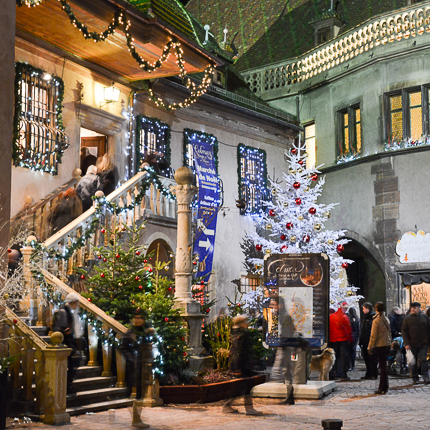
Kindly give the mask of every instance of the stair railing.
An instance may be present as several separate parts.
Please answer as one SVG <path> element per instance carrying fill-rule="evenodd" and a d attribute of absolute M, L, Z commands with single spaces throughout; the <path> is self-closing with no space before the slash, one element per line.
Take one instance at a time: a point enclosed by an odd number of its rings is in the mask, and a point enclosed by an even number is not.
<path fill-rule="evenodd" d="M 72 350 L 59 344 L 62 338 L 55 336 L 51 337 L 52 345 L 48 344 L 41 338 L 16 315 L 6 307 L 5 318 L 9 327 L 9 349 L 10 355 L 15 355 L 19 357 L 10 366 L 10 380 L 16 403 L 19 407 L 21 413 L 38 415 L 45 424 L 60 424 L 70 422 L 70 417 L 66 412 L 67 358 Z M 35 375 L 35 392 L 33 392 L 33 375 Z"/>

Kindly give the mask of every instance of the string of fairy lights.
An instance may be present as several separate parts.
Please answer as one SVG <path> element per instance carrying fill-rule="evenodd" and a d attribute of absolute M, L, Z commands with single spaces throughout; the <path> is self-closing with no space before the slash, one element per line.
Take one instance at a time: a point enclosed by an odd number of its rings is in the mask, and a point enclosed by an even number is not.
<path fill-rule="evenodd" d="M 118 29 L 123 30 L 126 38 L 126 44 L 133 59 L 138 63 L 140 68 L 146 72 L 151 73 L 159 69 L 168 58 L 172 52 L 176 58 L 176 64 L 179 70 L 179 75 L 187 89 L 190 91 L 190 95 L 182 102 L 167 103 L 161 98 L 156 96 L 150 82 L 147 87 L 147 92 L 150 99 L 157 106 L 169 111 L 190 106 L 202 95 L 205 94 L 211 82 L 214 71 L 214 66 L 210 64 L 206 67 L 202 81 L 199 86 L 187 76 L 181 43 L 174 38 L 170 38 L 162 50 L 161 56 L 155 62 L 150 62 L 146 60 L 138 54 L 131 31 L 131 22 L 128 18 L 124 9 L 118 8 L 115 12 L 111 22 L 106 29 L 102 32 L 89 31 L 87 26 L 80 21 L 76 16 L 67 0 L 58 0 L 61 4 L 63 10 L 67 14 L 72 25 L 80 31 L 85 39 L 91 39 L 96 43 L 104 41 Z M 36 7 L 42 4 L 44 0 L 16 0 L 18 6 Z"/>
<path fill-rule="evenodd" d="M 239 199 L 243 199 L 246 206 L 243 214 L 261 215 L 263 211 L 262 203 L 267 193 L 267 179 L 266 156 L 266 151 L 241 144 L 237 146 L 238 168 L 238 191 Z"/>

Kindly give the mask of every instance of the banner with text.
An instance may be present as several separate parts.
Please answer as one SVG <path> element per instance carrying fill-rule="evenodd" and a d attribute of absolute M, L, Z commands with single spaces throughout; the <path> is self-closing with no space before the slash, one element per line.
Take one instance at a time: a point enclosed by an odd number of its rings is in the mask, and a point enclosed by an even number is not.
<path fill-rule="evenodd" d="M 189 139 L 190 149 L 193 159 L 193 164 L 197 178 L 197 184 L 199 188 L 198 197 L 197 220 L 197 229 L 194 247 L 194 254 L 199 255 L 198 268 L 196 277 L 200 277 L 207 282 L 212 270 L 218 209 L 220 201 L 220 192 L 214 154 L 214 139 L 209 139 L 204 135 L 193 134 Z"/>

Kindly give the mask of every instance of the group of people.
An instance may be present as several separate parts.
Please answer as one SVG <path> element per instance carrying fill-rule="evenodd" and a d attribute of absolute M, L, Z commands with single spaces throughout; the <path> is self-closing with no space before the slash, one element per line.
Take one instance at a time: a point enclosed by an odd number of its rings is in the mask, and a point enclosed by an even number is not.
<path fill-rule="evenodd" d="M 84 212 L 91 208 L 93 202 L 92 198 L 98 191 L 102 191 L 106 196 L 115 190 L 118 179 L 118 169 L 111 161 L 107 154 L 96 159 L 96 164 L 85 166 L 85 172 L 82 170 L 82 176 L 76 188 L 72 187 L 68 189 L 60 195 L 57 203 L 51 212 L 49 217 L 50 235 L 53 235 L 75 219 Z M 88 158 L 92 154 L 88 154 L 84 161 Z M 82 148 L 87 150 L 89 148 Z"/>
<path fill-rule="evenodd" d="M 387 318 L 385 314 L 385 305 L 381 302 L 377 302 L 374 308 L 371 303 L 367 302 L 362 305 L 363 316 L 359 325 L 355 320 L 356 312 L 349 309 L 347 317 L 348 303 L 342 303 L 338 310 L 330 315 L 330 346 L 336 351 L 336 362 L 331 374 L 332 378 L 338 377 L 342 380 L 348 380 L 347 371 L 353 368 L 355 354 L 350 353 L 356 351 L 357 342 L 359 344 L 366 368 L 366 374 L 360 379 L 377 379 L 379 370 L 380 382 L 375 394 L 386 394 L 389 387 L 387 361 L 394 339 L 397 346 L 397 362 L 400 366 L 400 371 L 405 373 L 406 365 L 406 353 L 411 357 L 408 361 L 410 374 L 414 383 L 418 383 L 420 374 L 425 384 L 430 384 L 427 357 L 430 338 L 430 321 L 426 313 L 422 312 L 420 303 L 412 302 L 406 317 L 399 307 L 394 307 Z"/>

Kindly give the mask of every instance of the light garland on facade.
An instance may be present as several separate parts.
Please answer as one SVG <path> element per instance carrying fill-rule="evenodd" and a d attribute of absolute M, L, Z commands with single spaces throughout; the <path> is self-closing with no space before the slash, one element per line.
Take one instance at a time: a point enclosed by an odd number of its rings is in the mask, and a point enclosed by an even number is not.
<path fill-rule="evenodd" d="M 15 64 L 15 81 L 14 85 L 15 99 L 15 109 L 13 125 L 12 156 L 12 160 L 14 165 L 52 174 L 56 176 L 57 172 L 56 165 L 61 163 L 62 155 L 69 145 L 68 143 L 67 136 L 64 132 L 62 117 L 62 113 L 64 94 L 64 83 L 61 78 L 51 75 L 48 79 L 54 84 L 56 105 L 54 105 L 55 123 L 46 125 L 65 136 L 63 140 L 57 142 L 53 151 L 46 153 L 37 152 L 31 153 L 20 144 L 21 121 L 29 119 L 34 120 L 31 112 L 23 112 L 22 100 L 23 82 L 23 76 L 28 75 L 34 78 L 42 81 L 47 72 L 44 70 L 36 68 L 26 63 L 19 62 Z M 47 164 L 43 161 L 43 157 L 47 157 L 51 155 L 54 156 L 54 166 Z M 31 101 L 31 95 L 28 100 Z"/>
<path fill-rule="evenodd" d="M 239 144 L 237 148 L 238 178 L 238 196 L 245 201 L 246 206 L 244 214 L 260 215 L 263 213 L 262 202 L 267 193 L 267 177 L 266 154 L 264 150 Z M 250 207 L 250 202 L 246 200 L 243 190 L 244 188 L 248 189 L 252 188 L 255 190 L 254 197 L 254 207 Z M 251 181 L 248 171 L 251 166 L 254 170 L 254 175 L 255 179 Z M 246 177 L 242 177 L 242 163 L 244 163 L 245 167 L 244 172 Z"/>
<path fill-rule="evenodd" d="M 411 138 L 404 140 L 400 140 L 394 139 L 385 141 L 384 144 L 384 150 L 387 151 L 394 151 L 408 148 L 421 146 L 428 145 L 430 144 L 430 136 L 424 137 L 424 136 L 418 140 L 414 140 Z"/>

